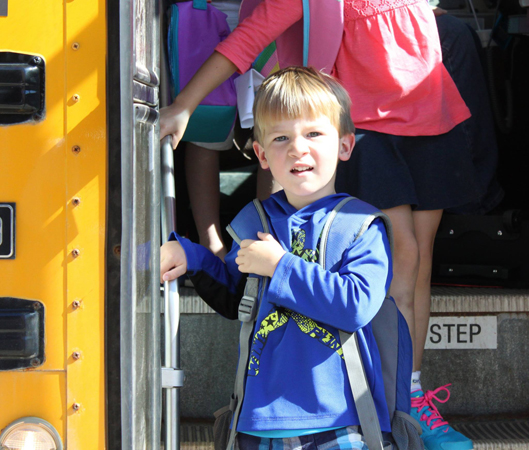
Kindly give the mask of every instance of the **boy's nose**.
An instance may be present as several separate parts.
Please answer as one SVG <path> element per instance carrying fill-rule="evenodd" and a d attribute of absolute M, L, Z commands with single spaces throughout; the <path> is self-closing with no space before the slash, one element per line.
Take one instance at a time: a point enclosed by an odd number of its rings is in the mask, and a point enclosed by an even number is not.
<path fill-rule="evenodd" d="M 308 144 L 304 138 L 300 136 L 300 137 L 293 139 L 289 150 L 289 154 L 293 157 L 298 157 L 310 152 Z"/>

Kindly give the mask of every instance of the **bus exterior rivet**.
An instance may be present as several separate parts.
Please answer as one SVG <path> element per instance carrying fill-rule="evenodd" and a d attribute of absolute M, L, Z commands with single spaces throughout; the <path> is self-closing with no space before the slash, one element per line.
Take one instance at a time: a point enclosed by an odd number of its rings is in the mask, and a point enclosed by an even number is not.
<path fill-rule="evenodd" d="M 35 367 L 39 365 L 40 363 L 40 359 L 38 358 L 32 358 L 30 362 L 33 367 Z"/>
<path fill-rule="evenodd" d="M 114 246 L 113 250 L 114 254 L 118 257 L 120 257 L 121 251 L 121 246 L 119 245 L 115 245 L 117 246 Z"/>
<path fill-rule="evenodd" d="M 78 206 L 81 202 L 80 198 L 79 197 L 75 197 L 72 199 L 72 203 L 74 206 Z"/>
<path fill-rule="evenodd" d="M 75 360 L 79 360 L 81 357 L 81 352 L 77 351 L 76 351 L 72 353 L 72 358 Z"/>
<path fill-rule="evenodd" d="M 450 235 L 453 235 L 454 234 L 454 230 L 452 228 L 449 232 Z"/>
<path fill-rule="evenodd" d="M 498 236 L 502 236 L 502 234 L 503 234 L 501 230 L 500 229 L 497 233 Z"/>
<path fill-rule="evenodd" d="M 34 310 L 39 310 L 41 308 L 41 304 L 38 302 L 34 302 L 33 305 L 32 304 Z"/>
<path fill-rule="evenodd" d="M 72 45 L 72 49 L 75 51 L 79 50 L 80 46 L 81 45 L 77 42 L 74 42 Z"/>
<path fill-rule="evenodd" d="M 80 153 L 81 149 L 81 147 L 77 145 L 76 145 L 72 147 L 72 151 L 75 155 L 76 154 Z"/>
<path fill-rule="evenodd" d="M 42 63 L 42 59 L 40 57 L 37 57 L 33 58 L 33 63 L 36 65 L 40 65 Z"/>
<path fill-rule="evenodd" d="M 494 273 L 498 273 L 498 270 L 497 269 L 493 269 L 492 273 L 493 272 Z"/>
<path fill-rule="evenodd" d="M 79 102 L 80 100 L 80 95 L 78 94 L 74 94 L 72 97 L 73 101 L 75 102 Z"/>
<path fill-rule="evenodd" d="M 449 272 L 453 272 L 454 271 L 453 268 L 449 268 L 448 271 Z"/>
<path fill-rule="evenodd" d="M 76 258 L 80 255 L 80 251 L 77 249 L 73 249 L 72 252 L 71 251 L 73 257 Z"/>
<path fill-rule="evenodd" d="M 72 303 L 72 307 L 74 310 L 79 308 L 81 304 L 82 303 L 78 300 L 74 300 Z"/>
<path fill-rule="evenodd" d="M 72 407 L 74 411 L 77 411 L 81 408 L 81 404 L 76 402 L 74 403 L 73 403 Z"/>

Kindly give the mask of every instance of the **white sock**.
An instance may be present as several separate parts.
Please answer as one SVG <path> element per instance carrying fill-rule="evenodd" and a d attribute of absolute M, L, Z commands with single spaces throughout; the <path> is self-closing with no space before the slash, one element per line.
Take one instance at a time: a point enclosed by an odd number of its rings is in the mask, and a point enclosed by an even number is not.
<path fill-rule="evenodd" d="M 422 390 L 422 388 L 420 380 L 421 371 L 416 371 L 412 373 L 411 384 L 411 391 L 412 393 L 418 390 Z"/>

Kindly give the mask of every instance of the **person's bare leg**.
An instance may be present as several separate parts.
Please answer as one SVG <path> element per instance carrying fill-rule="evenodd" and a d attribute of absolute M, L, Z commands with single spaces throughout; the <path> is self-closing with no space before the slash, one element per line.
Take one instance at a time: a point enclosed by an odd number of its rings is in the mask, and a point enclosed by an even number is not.
<path fill-rule="evenodd" d="M 395 300 L 400 311 L 405 318 L 408 325 L 414 349 L 416 345 L 415 332 L 414 295 L 419 267 L 419 252 L 415 232 L 414 222 L 410 205 L 401 205 L 396 207 L 388 209 L 382 211 L 389 216 L 392 224 L 394 241 L 393 262 L 393 278 L 390 289 L 390 293 Z"/>
<path fill-rule="evenodd" d="M 262 201 L 268 198 L 271 194 L 277 192 L 283 188 L 273 179 L 270 170 L 264 170 L 258 165 L 257 176 L 257 184 L 256 195 L 258 199 Z"/>
<path fill-rule="evenodd" d="M 187 184 L 191 206 L 199 238 L 200 244 L 206 247 L 223 260 L 227 252 L 222 238 L 219 213 L 220 209 L 219 164 L 218 151 L 206 149 L 187 142 L 185 162 Z"/>
<path fill-rule="evenodd" d="M 418 244 L 420 258 L 420 262 L 414 298 L 415 326 L 414 369 L 415 370 L 420 370 L 428 330 L 430 314 L 431 294 L 431 276 L 433 252 L 434 240 L 442 215 L 442 210 L 432 210 L 430 211 L 415 211 L 412 213 L 415 227 L 415 233 Z"/>

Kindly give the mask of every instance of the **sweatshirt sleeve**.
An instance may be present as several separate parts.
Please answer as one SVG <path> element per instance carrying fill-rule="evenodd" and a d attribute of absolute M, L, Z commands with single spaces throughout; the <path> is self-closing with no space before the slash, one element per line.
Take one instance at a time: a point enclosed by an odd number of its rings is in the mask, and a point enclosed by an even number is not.
<path fill-rule="evenodd" d="M 251 15 L 241 22 L 225 40 L 218 44 L 215 50 L 226 57 L 237 66 L 240 73 L 246 72 L 256 58 L 267 46 L 292 25 L 303 17 L 302 0 L 264 0 L 254 9 Z"/>
<path fill-rule="evenodd" d="M 187 263 L 187 275 L 191 280 L 199 296 L 216 312 L 229 319 L 238 319 L 238 307 L 243 294 L 247 275 L 239 272 L 235 260 L 239 248 L 238 244 L 234 243 L 224 262 L 204 247 L 180 236 L 176 233 L 172 233 L 169 240 L 177 240 L 182 246 L 186 255 Z"/>
<path fill-rule="evenodd" d="M 380 219 L 376 219 L 361 237 L 345 252 L 339 269 L 335 272 L 324 270 L 319 264 L 308 262 L 291 254 L 285 254 L 280 261 L 271 280 L 268 293 L 269 301 L 279 306 L 287 308 L 311 318 L 344 331 L 351 333 L 368 324 L 379 310 L 391 281 L 391 258 L 390 247 L 384 224 Z"/>

